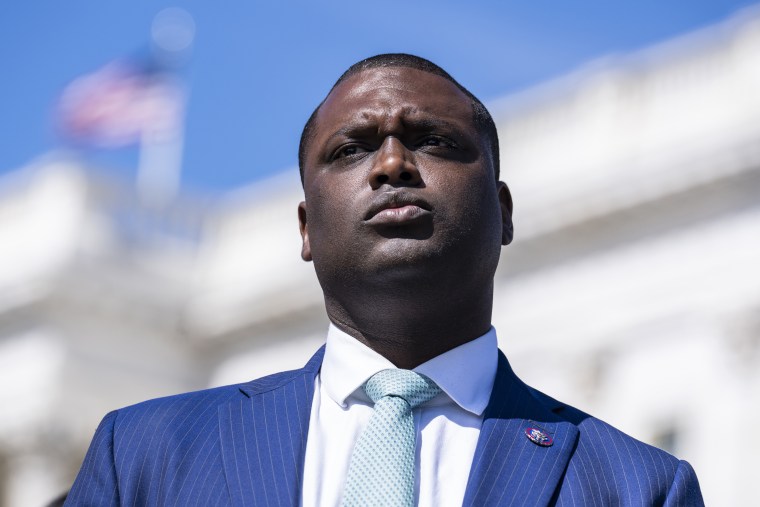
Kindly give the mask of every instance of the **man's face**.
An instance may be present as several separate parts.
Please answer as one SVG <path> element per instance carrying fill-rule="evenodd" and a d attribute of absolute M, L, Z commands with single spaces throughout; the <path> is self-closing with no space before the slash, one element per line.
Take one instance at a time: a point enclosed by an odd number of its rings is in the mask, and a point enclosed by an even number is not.
<path fill-rule="evenodd" d="M 304 180 L 305 202 L 299 205 L 299 217 L 303 239 L 302 258 L 314 261 L 319 279 L 326 291 L 334 285 L 361 278 L 361 274 L 379 275 L 388 279 L 426 272 L 435 276 L 445 276 L 454 269 L 492 277 L 498 261 L 500 246 L 511 241 L 511 201 L 505 184 L 495 182 L 488 142 L 477 131 L 469 98 L 447 79 L 418 70 L 400 67 L 369 69 L 350 77 L 335 88 L 320 108 L 304 160 Z"/>

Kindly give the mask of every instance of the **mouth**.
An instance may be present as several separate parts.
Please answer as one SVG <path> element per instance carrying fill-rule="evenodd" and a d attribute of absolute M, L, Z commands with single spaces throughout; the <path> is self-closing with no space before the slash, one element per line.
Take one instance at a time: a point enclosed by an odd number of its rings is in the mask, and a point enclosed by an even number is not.
<path fill-rule="evenodd" d="M 404 193 L 387 193 L 381 195 L 372 205 L 364 217 L 364 221 L 369 225 L 384 226 L 402 225 L 419 221 L 428 218 L 432 215 L 432 207 L 425 201 L 410 194 Z"/>

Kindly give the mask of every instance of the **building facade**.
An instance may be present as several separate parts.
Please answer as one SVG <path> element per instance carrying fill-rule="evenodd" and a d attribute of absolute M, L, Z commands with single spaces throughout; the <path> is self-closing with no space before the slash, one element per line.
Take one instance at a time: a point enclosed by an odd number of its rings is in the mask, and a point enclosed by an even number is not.
<path fill-rule="evenodd" d="M 750 483 L 760 446 L 752 437 L 752 424 L 760 415 L 760 93 L 760 16 L 750 11 L 725 23 L 632 55 L 594 63 L 568 76 L 491 104 L 502 142 L 502 173 L 515 198 L 516 242 L 504 250 L 495 285 L 494 323 L 502 347 L 519 376 L 534 387 L 610 422 L 635 437 L 673 452 L 695 465 L 708 503 L 745 506 L 754 500 L 738 484 Z M 295 207 L 302 197 L 296 169 L 223 196 L 184 195 L 165 207 L 142 202 L 133 184 L 69 156 L 48 155 L 0 179 L 0 404 L 14 409 L 0 411 L 0 505 L 41 505 L 71 484 L 99 418 L 110 410 L 149 398 L 245 380 L 302 365 L 323 341 L 327 325 L 320 290 L 310 264 L 302 263 Z"/>

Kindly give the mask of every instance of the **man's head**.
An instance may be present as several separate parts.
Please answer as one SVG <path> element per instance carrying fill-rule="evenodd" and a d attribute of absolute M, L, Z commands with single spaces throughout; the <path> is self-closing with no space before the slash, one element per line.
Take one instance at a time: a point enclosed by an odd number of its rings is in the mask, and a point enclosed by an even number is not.
<path fill-rule="evenodd" d="M 501 246 L 512 241 L 511 200 L 507 186 L 496 179 L 495 139 L 483 125 L 493 122 L 481 112 L 482 105 L 443 71 L 415 57 L 393 55 L 369 60 L 386 64 L 357 64 L 344 74 L 309 121 L 301 155 L 305 201 L 299 205 L 303 260 L 313 260 L 328 303 L 347 306 L 370 295 L 390 305 L 391 300 L 416 299 L 427 290 L 427 297 L 472 298 L 475 293 L 490 306 L 490 292 Z M 413 67 L 402 62 L 417 62 Z"/>
<path fill-rule="evenodd" d="M 403 67 L 415 69 L 442 77 L 448 80 L 458 88 L 470 99 L 474 121 L 482 135 L 487 139 L 490 149 L 495 179 L 499 181 L 499 143 L 495 124 L 490 114 L 482 102 L 452 77 L 442 68 L 426 59 L 412 55 L 399 53 L 377 55 L 355 63 L 345 71 L 333 86 L 328 95 L 340 84 L 348 78 L 362 71 L 382 67 Z M 313 136 L 314 125 L 317 114 L 324 101 L 313 111 L 302 131 L 299 146 L 298 158 L 300 175 L 303 184 L 305 152 Z"/>

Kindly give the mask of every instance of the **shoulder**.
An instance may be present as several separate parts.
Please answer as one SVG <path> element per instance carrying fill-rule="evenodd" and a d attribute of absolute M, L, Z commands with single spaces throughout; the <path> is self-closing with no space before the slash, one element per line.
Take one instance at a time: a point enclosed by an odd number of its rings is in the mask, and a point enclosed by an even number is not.
<path fill-rule="evenodd" d="M 104 505 L 161 504 L 177 495 L 174 504 L 185 505 L 191 500 L 202 503 L 212 495 L 221 499 L 226 496 L 226 484 L 220 480 L 226 459 L 232 459 L 241 436 L 245 446 L 246 437 L 266 439 L 268 434 L 252 435 L 240 416 L 246 411 L 253 415 L 253 407 L 266 401 L 291 399 L 293 393 L 302 393 L 298 399 L 303 401 L 310 385 L 321 362 L 321 351 L 302 369 L 278 373 L 248 382 L 153 399 L 112 411 L 106 415 L 97 430 L 70 496 L 70 504 Z M 276 410 L 260 410 L 256 416 L 270 418 L 278 414 Z M 92 497 L 103 501 L 88 502 Z"/>
<path fill-rule="evenodd" d="M 647 466 L 656 463 L 666 471 L 666 475 L 673 475 L 679 460 L 666 452 L 644 443 L 615 428 L 609 424 L 574 407 L 545 394 L 523 382 L 513 371 L 505 355 L 500 352 L 500 361 L 492 397 L 498 397 L 501 401 L 521 406 L 521 410 L 516 412 L 520 417 L 537 421 L 569 423 L 579 431 L 573 457 L 588 454 L 594 461 L 612 466 L 617 465 Z"/>
<path fill-rule="evenodd" d="M 114 419 L 113 423 L 116 430 L 122 427 L 141 426 L 182 425 L 186 420 L 195 421 L 216 416 L 218 408 L 232 401 L 248 398 L 264 393 L 273 391 L 308 378 L 313 379 L 319 369 L 324 351 L 322 346 L 303 368 L 274 373 L 248 382 L 213 388 L 153 399 L 119 409 L 108 415 Z"/>
<path fill-rule="evenodd" d="M 114 430 L 117 433 L 125 431 L 129 428 L 140 427 L 146 429 L 154 430 L 161 426 L 174 425 L 181 425 L 184 420 L 216 416 L 217 407 L 240 395 L 240 385 L 230 385 L 152 399 L 116 410 L 110 414 L 113 420 Z"/>
<path fill-rule="evenodd" d="M 531 393 L 548 409 L 558 417 L 575 425 L 580 431 L 577 451 L 593 453 L 599 460 L 613 464 L 617 461 L 629 463 L 655 463 L 666 470 L 670 470 L 670 475 L 674 474 L 679 462 L 678 458 L 662 450 L 634 438 L 606 422 L 576 408 L 555 399 L 535 389 L 530 388 Z"/>
<path fill-rule="evenodd" d="M 245 383 L 213 388 L 153 399 L 115 410 L 104 417 L 96 434 L 96 439 L 112 451 L 118 476 L 136 471 L 140 474 L 143 467 L 134 463 L 142 463 L 171 461 L 179 456 L 217 456 L 218 438 L 222 416 L 228 413 L 229 407 L 241 407 L 254 400 L 256 392 L 286 386 L 297 379 L 299 370 L 291 372 L 282 372 Z"/>
<path fill-rule="evenodd" d="M 247 382 L 151 399 L 113 411 L 108 417 L 112 419 L 114 431 L 118 433 L 138 426 L 143 431 L 148 429 L 154 431 L 160 428 L 169 426 L 176 428 L 191 424 L 197 425 L 207 419 L 216 419 L 218 409 L 232 401 L 243 399 L 280 388 L 292 383 L 307 373 L 308 368 L 280 372 Z"/>
<path fill-rule="evenodd" d="M 616 499 L 650 497 L 654 503 L 674 501 L 678 504 L 687 499 L 690 505 L 702 505 L 697 476 L 690 464 L 660 449 L 636 439 L 611 425 L 574 407 L 561 402 L 534 389 L 529 388 L 534 397 L 555 415 L 575 425 L 579 431 L 578 441 L 567 471 L 567 479 L 571 482 L 590 484 L 585 493 L 597 489 L 591 499 Z"/>

